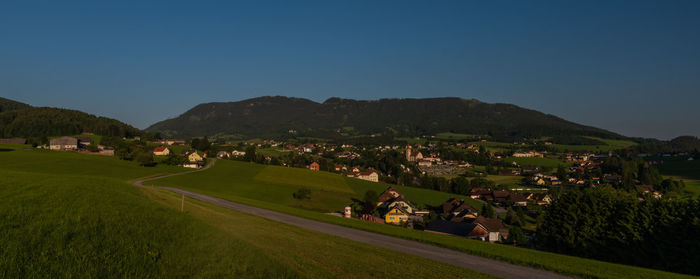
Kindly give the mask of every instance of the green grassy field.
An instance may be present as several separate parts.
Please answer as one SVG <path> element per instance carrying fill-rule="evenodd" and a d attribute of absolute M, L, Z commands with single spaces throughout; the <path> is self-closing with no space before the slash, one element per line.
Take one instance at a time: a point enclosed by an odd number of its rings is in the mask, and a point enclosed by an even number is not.
<path fill-rule="evenodd" d="M 505 176 L 493 175 L 489 175 L 485 178 L 492 181 L 498 185 L 515 186 L 519 185 L 521 181 L 524 178 L 521 176 Z"/>
<path fill-rule="evenodd" d="M 689 179 L 700 180 L 700 160 L 688 161 L 684 159 L 668 158 L 662 158 L 665 162 L 657 166 L 663 175 L 670 175 L 688 178 Z"/>
<path fill-rule="evenodd" d="M 603 152 L 607 152 L 611 150 L 617 150 L 627 148 L 636 145 L 637 143 L 631 141 L 623 140 L 619 140 L 605 139 L 594 137 L 587 137 L 589 138 L 601 141 L 605 143 L 605 145 L 569 145 L 555 144 L 551 145 L 559 152 L 573 152 L 580 151 Z"/>
<path fill-rule="evenodd" d="M 508 157 L 503 159 L 504 161 L 509 162 L 515 162 L 522 166 L 536 166 L 545 167 L 556 168 L 560 165 L 568 166 L 572 164 L 571 162 L 566 162 L 561 160 L 548 158 L 531 157 L 527 158 L 521 157 Z"/>
<path fill-rule="evenodd" d="M 265 183 L 254 179 L 267 166 L 223 160 L 219 160 L 213 168 L 207 171 L 157 180 L 152 183 L 163 186 L 172 186 L 223 198 L 233 201 L 316 220 L 365 230 L 419 241 L 517 264 L 535 267 L 584 278 L 678 278 L 691 277 L 676 274 L 561 255 L 534 250 L 428 233 L 395 226 L 376 224 L 353 219 L 340 218 L 307 209 L 318 209 L 330 206 L 332 211 L 338 211 L 337 207 L 347 203 L 347 193 L 331 192 L 332 186 L 328 191 L 314 190 L 309 201 L 300 202 L 292 199 L 291 194 L 298 188 L 287 184 Z M 443 197 L 448 194 L 423 189 L 403 187 L 395 187 L 408 198 L 416 203 L 429 202 L 433 199 L 444 201 Z M 382 190 L 385 185 L 347 178 L 346 184 L 358 193 L 363 193 L 367 188 Z M 311 175 L 324 175 L 302 169 L 295 169 Z"/>
<path fill-rule="evenodd" d="M 273 157 L 278 157 L 290 153 L 288 152 L 281 152 L 279 149 L 270 147 L 272 148 L 258 148 L 256 149 L 256 153 L 257 153 Z"/>
<path fill-rule="evenodd" d="M 686 186 L 685 190 L 691 193 L 695 196 L 700 196 L 700 181 L 698 180 L 684 180 L 684 182 Z"/>
<path fill-rule="evenodd" d="M 663 158 L 665 162 L 657 166 L 661 173 L 665 176 L 671 177 L 678 180 L 683 180 L 686 186 L 685 191 L 689 192 L 696 196 L 700 195 L 700 160 L 688 161 L 686 159 L 670 158 Z"/>
<path fill-rule="evenodd" d="M 475 142 L 470 142 L 470 144 L 474 144 L 478 146 L 483 146 L 490 152 L 503 152 L 509 149 L 514 147 L 515 146 L 511 143 L 496 142 L 490 141 L 479 141 Z"/>
<path fill-rule="evenodd" d="M 465 276 L 477 278 L 491 278 L 482 274 L 441 263 L 429 261 L 415 256 L 398 254 L 389 250 L 373 247 L 281 223 L 227 209 L 214 206 L 195 200 L 186 198 L 185 212 L 213 227 L 222 230 L 231 238 L 240 239 L 262 251 L 267 256 L 283 266 L 288 266 L 297 274 L 304 278 L 329 278 L 333 277 L 348 278 L 400 278 L 417 276 L 421 277 L 458 278 Z M 180 196 L 171 192 L 157 189 L 144 189 L 143 191 L 152 199 L 172 209 L 179 210 L 180 204 Z"/>
<path fill-rule="evenodd" d="M 630 147 L 637 144 L 635 142 L 624 140 L 603 139 L 595 137 L 590 137 L 588 138 L 599 140 L 605 143 L 604 145 L 575 145 L 553 144 L 549 146 L 559 152 L 581 152 L 585 151 L 596 152 L 607 152 L 611 150 L 616 150 Z M 495 152 L 502 152 L 511 149 L 520 147 L 519 145 L 515 145 L 511 143 L 487 141 L 485 142 L 472 142 L 473 144 L 482 145 L 487 148 L 488 151 Z"/>
<path fill-rule="evenodd" d="M 142 189 L 131 186 L 128 181 L 141 177 L 183 171 L 174 167 L 139 167 L 136 163 L 100 156 L 38 150 L 21 150 L 21 146 L 0 145 L 0 213 L 0 278 L 44 277 L 53 278 L 154 278 L 204 277 L 209 278 L 331 278 L 422 277 L 459 278 L 466 277 L 484 278 L 488 276 L 471 271 L 274 222 L 265 219 L 188 200 L 185 213 L 178 212 L 179 196 L 154 189 Z"/>
<path fill-rule="evenodd" d="M 400 138 L 395 138 L 395 140 L 403 141 L 407 141 L 405 142 L 412 145 L 419 144 L 426 144 L 427 140 L 428 139 L 423 138 L 409 137 L 398 137 Z"/>
<path fill-rule="evenodd" d="M 327 172 L 317 172 L 304 169 L 262 165 L 230 160 L 218 160 L 215 167 L 205 172 L 198 173 L 162 179 L 151 183 L 163 186 L 181 187 L 227 197 L 238 197 L 275 203 L 287 206 L 307 209 L 319 212 L 338 212 L 351 203 L 353 198 L 360 200 L 369 189 L 381 194 L 389 185 L 364 181 L 359 179 L 344 177 L 340 175 Z M 405 186 L 393 186 L 418 206 L 422 207 L 426 205 L 439 205 L 451 197 L 466 199 L 475 205 L 479 203 L 466 197 L 447 193 Z M 293 198 L 292 194 L 302 188 L 307 188 L 312 191 L 311 198 L 307 200 L 298 200 Z"/>
<path fill-rule="evenodd" d="M 442 139 L 454 140 L 469 139 L 476 137 L 478 137 L 478 135 L 470 134 L 463 134 L 446 132 L 444 133 L 439 133 L 435 135 L 435 138 Z"/>

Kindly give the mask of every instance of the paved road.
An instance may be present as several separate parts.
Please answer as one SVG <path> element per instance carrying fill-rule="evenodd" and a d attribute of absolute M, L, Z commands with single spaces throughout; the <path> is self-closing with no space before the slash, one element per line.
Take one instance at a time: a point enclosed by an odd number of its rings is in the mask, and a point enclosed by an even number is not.
<path fill-rule="evenodd" d="M 503 278 L 570 278 L 565 276 L 550 272 L 511 264 L 464 253 L 423 243 L 350 228 L 312 220 L 265 209 L 254 207 L 180 189 L 168 187 L 153 186 L 157 188 L 164 189 L 190 197 L 204 202 L 258 216 L 280 222 L 368 244 L 422 257 L 433 260 L 466 268 L 479 272 Z M 142 185 L 143 182 L 156 179 L 206 170 L 214 164 L 215 159 L 203 169 L 187 172 L 156 177 L 134 181 L 133 186 L 146 187 Z"/>

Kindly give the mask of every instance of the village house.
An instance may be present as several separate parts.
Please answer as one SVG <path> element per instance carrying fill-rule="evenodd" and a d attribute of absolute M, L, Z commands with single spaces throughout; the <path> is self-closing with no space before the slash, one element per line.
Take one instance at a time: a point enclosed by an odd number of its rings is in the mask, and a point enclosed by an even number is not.
<path fill-rule="evenodd" d="M 518 194 L 514 193 L 509 195 L 508 200 L 512 202 L 514 206 L 527 206 L 527 200 L 525 196 L 521 194 Z"/>
<path fill-rule="evenodd" d="M 64 137 L 55 138 L 50 140 L 50 144 L 49 145 L 51 150 L 77 150 L 78 148 L 78 141 L 76 138 L 64 136 Z"/>
<path fill-rule="evenodd" d="M 346 165 L 338 164 L 334 163 L 334 167 L 335 171 L 340 172 L 348 171 L 346 170 L 348 169 Z"/>
<path fill-rule="evenodd" d="M 176 145 L 183 145 L 185 144 L 185 140 L 171 139 L 162 139 L 164 140 L 160 140 L 159 143 L 162 144 L 171 146 Z"/>
<path fill-rule="evenodd" d="M 547 205 L 551 204 L 552 200 L 552 196 L 550 194 L 546 193 L 534 193 L 529 197 L 535 201 L 535 204 L 540 205 Z"/>
<path fill-rule="evenodd" d="M 387 189 L 379 195 L 378 200 L 377 207 L 381 207 L 382 204 L 390 200 L 401 197 L 403 198 L 403 195 L 394 188 L 390 186 Z"/>
<path fill-rule="evenodd" d="M 479 216 L 478 210 L 468 204 L 462 200 L 457 200 L 452 198 L 442 205 L 443 214 L 450 214 L 452 215 L 449 220 L 453 222 L 461 222 L 469 220 L 473 220 Z"/>
<path fill-rule="evenodd" d="M 400 193 L 390 186 L 379 196 L 377 206 L 378 212 L 383 215 L 386 223 L 398 224 L 403 222 L 407 222 L 410 225 L 415 222 L 423 222 L 422 216 L 430 214 L 428 211 L 420 211 Z"/>
<path fill-rule="evenodd" d="M 509 193 L 507 190 L 497 190 L 492 192 L 494 202 L 501 203 L 506 201 L 510 194 Z"/>
<path fill-rule="evenodd" d="M 155 149 L 154 147 L 153 154 L 156 156 L 166 156 L 170 154 L 170 149 L 166 147 L 156 147 Z"/>
<path fill-rule="evenodd" d="M 231 155 L 232 154 L 226 151 L 219 151 L 217 154 L 217 158 L 230 158 Z"/>
<path fill-rule="evenodd" d="M 313 162 L 305 167 L 308 169 L 314 171 L 318 171 L 320 170 L 320 166 L 317 162 Z"/>
<path fill-rule="evenodd" d="M 386 208 L 388 209 L 393 208 L 397 206 L 401 208 L 409 214 L 415 214 L 416 210 L 416 208 L 412 203 L 401 196 L 394 199 L 387 201 L 383 204 L 382 204 L 381 208 Z"/>
<path fill-rule="evenodd" d="M 488 232 L 488 236 L 484 241 L 495 242 L 499 242 L 504 240 L 508 235 L 508 229 L 504 227 L 501 220 L 496 218 L 487 218 L 480 216 L 472 223 L 478 224 L 485 228 Z"/>
<path fill-rule="evenodd" d="M 529 158 L 536 157 L 543 158 L 544 156 L 544 154 L 534 151 L 529 151 L 527 152 L 519 152 L 513 153 L 512 157 L 523 158 Z"/>
<path fill-rule="evenodd" d="M 473 199 L 480 199 L 484 198 L 484 196 L 492 194 L 491 193 L 491 191 L 486 189 L 478 188 L 472 188 L 474 189 L 470 190 L 469 197 Z"/>
<path fill-rule="evenodd" d="M 187 157 L 189 162 L 201 162 L 203 161 L 203 157 L 201 156 L 196 152 L 190 152 Z"/>
<path fill-rule="evenodd" d="M 244 151 L 237 151 L 235 150 L 231 152 L 231 156 L 238 157 L 245 156 L 246 152 Z"/>
<path fill-rule="evenodd" d="M 445 221 L 437 219 L 427 225 L 424 231 L 438 234 L 455 236 L 468 238 L 471 239 L 478 239 L 484 241 L 488 240 L 489 232 L 485 227 L 478 223 L 456 222 Z"/>
<path fill-rule="evenodd" d="M 403 208 L 399 205 L 397 205 L 393 207 L 385 214 L 385 220 L 384 218 L 385 223 L 392 224 L 396 224 L 407 223 L 409 219 L 409 215 L 410 213 L 406 211 L 407 210 Z"/>
<path fill-rule="evenodd" d="M 637 185 L 634 187 L 638 190 L 637 191 L 643 194 L 650 194 L 655 198 L 659 199 L 663 196 L 662 195 L 660 192 L 656 191 L 653 185 Z"/>
<path fill-rule="evenodd" d="M 114 148 L 110 147 L 104 147 L 100 145 L 99 147 L 98 145 L 98 152 L 100 155 L 109 156 L 113 156 L 115 155 L 115 151 Z"/>
<path fill-rule="evenodd" d="M 347 177 L 351 177 L 360 179 L 373 182 L 379 182 L 379 177 L 376 171 L 370 171 L 366 172 L 354 172 L 347 174 Z"/>
<path fill-rule="evenodd" d="M 81 148 L 85 148 L 91 144 L 92 143 L 92 139 L 89 137 L 79 137 L 77 138 L 78 142 L 78 146 Z"/>
<path fill-rule="evenodd" d="M 192 151 L 188 151 L 187 153 L 186 151 L 187 158 L 187 162 L 183 163 L 183 167 L 190 168 L 201 168 L 204 164 L 204 160 L 202 156 L 201 156 L 196 152 Z"/>

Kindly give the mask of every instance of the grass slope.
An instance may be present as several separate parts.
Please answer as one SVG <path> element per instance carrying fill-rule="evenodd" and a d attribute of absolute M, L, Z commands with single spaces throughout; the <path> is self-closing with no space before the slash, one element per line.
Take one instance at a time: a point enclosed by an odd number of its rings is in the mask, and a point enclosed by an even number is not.
<path fill-rule="evenodd" d="M 361 199 L 367 190 L 373 190 L 379 194 L 389 185 L 369 182 L 326 172 L 316 172 L 304 169 L 270 166 L 227 160 L 218 160 L 215 167 L 205 172 L 195 173 L 182 176 L 171 177 L 148 183 L 164 186 L 182 187 L 197 191 L 219 195 L 232 196 L 275 203 L 287 206 L 302 208 L 320 212 L 334 212 L 341 211 L 344 207 L 352 202 L 352 198 Z M 438 205 L 455 195 L 446 193 L 410 187 L 394 186 L 417 205 Z M 311 199 L 300 201 L 293 198 L 292 194 L 301 188 L 307 188 L 312 190 Z M 457 196 L 458 197 L 468 199 L 467 197 Z"/>
<path fill-rule="evenodd" d="M 454 278 L 490 278 L 488 276 L 453 266 L 423 259 L 415 256 L 399 254 L 387 249 L 372 247 L 359 243 L 281 223 L 215 206 L 196 200 L 187 198 L 184 208 L 187 214 L 191 215 L 216 228 L 223 230 L 231 237 L 244 240 L 262 251 L 277 262 L 290 267 L 303 278 L 329 278 L 333 277 L 350 278 L 396 278 L 417 277 Z M 168 207 L 179 210 L 181 201 L 180 196 L 174 193 L 158 189 L 144 189 L 143 191 L 151 198 Z"/>
<path fill-rule="evenodd" d="M 0 246 L 0 278 L 38 277 L 61 278 L 153 278 L 205 277 L 222 278 L 322 278 L 426 277 L 455 278 L 468 277 L 483 278 L 487 276 L 468 270 L 438 263 L 270 221 L 260 218 L 187 200 L 185 213 L 178 212 L 179 198 L 173 194 L 152 189 L 141 189 L 131 186 L 127 181 L 140 177 L 182 171 L 182 168 L 164 167 L 144 168 L 132 163 L 106 157 L 72 153 L 35 150 L 20 150 L 22 146 L 2 145 L 0 155 Z"/>
<path fill-rule="evenodd" d="M 328 210 L 336 210 L 347 202 L 344 198 L 348 194 L 321 190 L 312 191 L 311 199 L 303 202 L 293 200 L 291 194 L 298 188 L 285 184 L 263 183 L 254 179 L 266 166 L 232 161 L 220 160 L 213 168 L 207 171 L 153 181 L 152 184 L 176 187 L 223 198 L 229 200 L 316 220 L 360 229 L 419 241 L 517 264 L 555 271 L 564 274 L 587 278 L 692 278 L 688 276 L 630 266 L 621 265 L 533 250 L 489 243 L 479 241 L 434 234 L 387 225 L 376 224 L 353 219 L 340 218 L 305 209 L 333 206 Z M 415 188 L 397 187 L 409 199 L 417 203 L 428 202 L 438 198 L 443 201 L 444 196 L 449 194 Z M 384 190 L 382 184 L 368 182 L 348 178 L 348 185 L 360 193 L 364 190 L 372 187 Z M 319 174 L 297 168 L 311 176 Z M 323 198 L 335 198 L 330 200 L 323 200 Z"/>

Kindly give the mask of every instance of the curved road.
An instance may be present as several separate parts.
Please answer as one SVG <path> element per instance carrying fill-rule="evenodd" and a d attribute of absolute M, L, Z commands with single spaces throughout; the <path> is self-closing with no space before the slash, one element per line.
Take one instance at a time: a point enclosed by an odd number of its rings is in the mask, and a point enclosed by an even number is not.
<path fill-rule="evenodd" d="M 400 252 L 418 256 L 433 260 L 466 268 L 479 272 L 503 278 L 570 278 L 565 276 L 551 272 L 507 263 L 495 260 L 472 255 L 452 250 L 418 242 L 331 224 L 303 218 L 270 210 L 254 207 L 180 189 L 168 187 L 152 186 L 153 187 L 163 189 L 182 194 L 189 197 L 212 204 L 288 224 L 344 238 L 359 242 L 389 249 Z M 137 180 L 131 184 L 140 187 L 151 187 L 142 185 L 143 182 L 168 177 L 202 171 L 211 167 L 217 161 L 213 158 L 210 163 L 202 169 L 186 172 Z"/>

